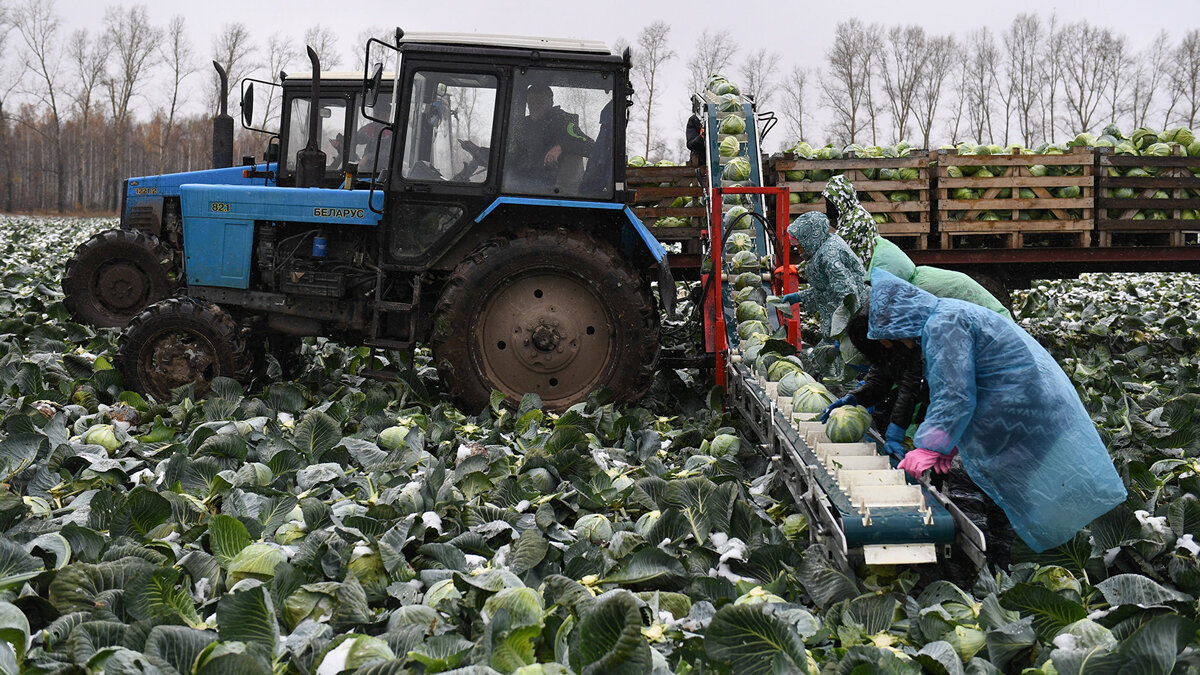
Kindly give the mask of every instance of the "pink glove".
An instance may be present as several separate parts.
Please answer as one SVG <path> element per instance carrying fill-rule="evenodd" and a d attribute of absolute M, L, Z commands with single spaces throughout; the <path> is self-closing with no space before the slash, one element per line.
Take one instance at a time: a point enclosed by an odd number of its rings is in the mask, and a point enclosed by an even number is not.
<path fill-rule="evenodd" d="M 957 448 L 947 455 L 922 448 L 918 448 L 908 452 L 897 466 L 917 479 L 925 470 L 932 470 L 937 473 L 945 473 L 949 470 L 953 457 L 958 453 Z"/>

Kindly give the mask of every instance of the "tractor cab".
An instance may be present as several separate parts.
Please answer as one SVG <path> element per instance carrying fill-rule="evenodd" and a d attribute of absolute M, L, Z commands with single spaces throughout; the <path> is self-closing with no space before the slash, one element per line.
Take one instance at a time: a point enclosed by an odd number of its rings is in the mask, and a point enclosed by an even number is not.
<path fill-rule="evenodd" d="M 331 72 L 320 75 L 316 140 L 326 159 L 321 187 L 341 187 L 348 172 L 365 180 L 377 178 L 385 167 L 390 156 L 392 134 L 380 120 L 391 120 L 393 75 L 388 72 L 377 94 L 364 101 L 361 76 L 357 73 Z M 278 149 L 268 149 L 268 157 L 281 159 L 276 183 L 281 186 L 294 186 L 296 182 L 296 151 L 305 147 L 309 137 L 312 100 L 312 76 L 310 72 L 293 74 L 281 73 L 281 84 L 250 80 L 243 90 L 243 125 L 247 128 L 277 134 Z M 278 130 L 255 127 L 254 109 L 260 105 L 270 116 L 278 106 Z M 256 93 L 254 83 L 262 87 Z M 274 127 L 269 122 L 259 126 Z"/>
<path fill-rule="evenodd" d="M 388 206 L 383 213 L 393 263 L 404 269 L 426 269 L 491 213 L 488 208 L 525 208 L 564 200 L 615 205 L 623 196 L 625 113 L 629 92 L 626 63 L 600 42 L 454 34 L 411 34 L 402 36 L 395 47 L 401 56 L 394 87 L 399 92 L 395 127 L 397 149 L 385 189 Z"/>

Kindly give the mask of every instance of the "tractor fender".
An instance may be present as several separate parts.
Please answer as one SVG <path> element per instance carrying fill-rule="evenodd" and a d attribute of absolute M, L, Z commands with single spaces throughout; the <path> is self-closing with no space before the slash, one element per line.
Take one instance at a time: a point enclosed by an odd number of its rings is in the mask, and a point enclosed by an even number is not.
<path fill-rule="evenodd" d="M 497 198 L 475 218 L 475 223 L 481 223 L 502 206 L 535 207 L 581 209 L 596 212 L 607 212 L 624 220 L 621 239 L 622 247 L 628 255 L 632 255 L 634 250 L 639 247 L 644 247 L 657 264 L 659 273 L 660 295 L 664 308 L 669 316 L 674 316 L 675 292 L 675 283 L 669 267 L 666 250 L 645 225 L 625 203 L 549 199 L 544 198 L 503 196 Z"/>

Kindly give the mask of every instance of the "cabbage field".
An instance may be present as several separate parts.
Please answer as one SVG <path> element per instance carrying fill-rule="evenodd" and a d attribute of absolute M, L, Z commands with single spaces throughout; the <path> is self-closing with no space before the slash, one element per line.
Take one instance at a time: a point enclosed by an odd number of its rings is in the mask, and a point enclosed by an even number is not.
<path fill-rule="evenodd" d="M 1025 673 L 1036 675 L 1199 672 L 1197 599 L 1200 588 L 1200 286 L 1191 275 L 1090 275 L 1076 281 L 1042 282 L 1015 297 L 1020 322 L 1053 351 L 1076 384 L 1130 488 L 1130 500 L 1060 548 L 1041 555 L 1017 549 L 1010 569 L 989 569 L 962 587 L 918 569 L 882 568 L 848 576 L 824 563 L 785 487 L 694 371 L 664 372 L 641 407 L 613 407 L 602 395 L 558 415 L 528 396 L 517 410 L 456 411 L 442 396 L 426 353 L 417 354 L 394 383 L 360 378 L 368 352 L 319 340 L 305 345 L 305 365 L 295 382 L 216 382 L 207 400 L 147 401 L 125 390 L 111 362 L 116 333 L 72 324 L 62 304 L 58 281 L 73 246 L 110 222 L 6 217 L 0 227 L 4 264 L 0 320 L 0 672 L 190 674 L 625 673 Z"/>

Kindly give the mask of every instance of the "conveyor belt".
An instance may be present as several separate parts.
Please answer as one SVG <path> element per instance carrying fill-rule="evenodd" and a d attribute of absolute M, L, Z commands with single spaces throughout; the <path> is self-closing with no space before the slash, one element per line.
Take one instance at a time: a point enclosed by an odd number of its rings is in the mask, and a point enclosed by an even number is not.
<path fill-rule="evenodd" d="M 977 562 L 982 564 L 985 541 L 981 531 L 925 481 L 913 482 L 883 451 L 883 441 L 873 432 L 858 443 L 831 443 L 813 415 L 792 414 L 791 398 L 778 396 L 775 382 L 768 382 L 742 362 L 732 292 L 732 272 L 716 273 L 720 285 L 714 296 L 719 299 L 727 358 L 717 358 L 726 390 L 726 405 L 738 410 L 780 472 L 796 500 L 807 511 L 813 538 L 823 543 L 829 558 L 846 569 L 858 558 L 868 564 L 904 564 L 929 563 L 950 554 L 952 543 Z M 711 255 L 726 260 L 722 222 L 726 213 L 739 202 L 755 215 L 750 217 L 756 256 L 774 262 L 768 269 L 787 269 L 787 252 L 774 250 L 763 196 L 776 188 L 763 188 L 758 161 L 752 161 L 749 179 L 737 183 L 723 179 L 724 170 L 733 157 L 721 157 L 719 147 L 727 136 L 719 133 L 722 120 L 733 114 L 745 117 L 745 133 L 735 135 L 742 156 L 757 158 L 759 142 L 754 105 L 741 102 L 739 110 L 709 93 L 703 95 L 703 118 L 706 128 Z M 760 300 L 782 288 L 778 277 L 763 273 Z M 780 316 L 768 311 L 771 329 L 780 328 Z M 754 195 L 730 194 L 729 188 L 748 188 Z M 792 331 L 792 339 L 798 347 L 798 331 Z M 728 110 L 717 109 L 722 102 Z"/>

